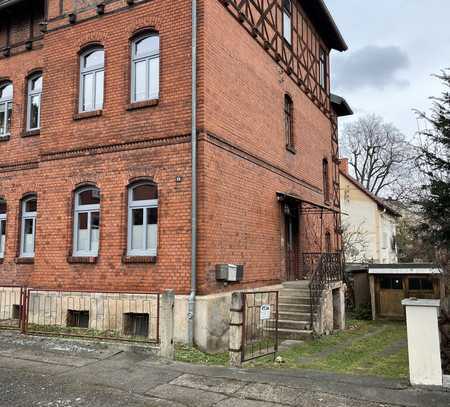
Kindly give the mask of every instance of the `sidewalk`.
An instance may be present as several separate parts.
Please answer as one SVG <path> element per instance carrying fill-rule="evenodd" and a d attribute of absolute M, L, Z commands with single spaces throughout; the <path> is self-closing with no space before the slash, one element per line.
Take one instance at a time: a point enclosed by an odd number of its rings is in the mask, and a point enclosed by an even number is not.
<path fill-rule="evenodd" d="M 322 407 L 363 407 L 418 406 L 448 407 L 450 403 L 450 393 L 436 390 L 431 391 L 412 389 L 405 383 L 387 380 L 295 370 L 247 369 L 241 370 L 218 367 L 209 367 L 164 361 L 147 352 L 140 351 L 132 352 L 115 344 L 102 345 L 79 341 L 30 337 L 17 334 L 0 332 L 0 407 L 33 406 L 68 407 L 116 407 L 120 406 L 133 407 L 155 406 L 172 407 L 186 406 L 199 407 L 273 407 L 277 406 Z"/>

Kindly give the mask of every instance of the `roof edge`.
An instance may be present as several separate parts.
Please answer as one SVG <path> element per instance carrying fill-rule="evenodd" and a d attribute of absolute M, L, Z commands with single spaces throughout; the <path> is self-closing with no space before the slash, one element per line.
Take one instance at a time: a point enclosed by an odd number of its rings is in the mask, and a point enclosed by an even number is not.
<path fill-rule="evenodd" d="M 342 52 L 348 50 L 348 46 L 345 41 L 331 13 L 323 0 L 299 0 L 300 3 L 305 11 L 315 23 L 317 30 L 323 34 L 325 42 L 333 49 Z"/>
<path fill-rule="evenodd" d="M 363 185 L 354 178 L 340 169 L 339 172 L 343 176 L 360 190 L 364 193 L 376 203 L 377 203 L 378 207 L 383 209 L 385 210 L 393 216 L 399 218 L 403 217 L 402 216 L 401 214 L 389 206 L 384 203 L 382 199 L 378 197 L 374 194 L 366 189 Z"/>

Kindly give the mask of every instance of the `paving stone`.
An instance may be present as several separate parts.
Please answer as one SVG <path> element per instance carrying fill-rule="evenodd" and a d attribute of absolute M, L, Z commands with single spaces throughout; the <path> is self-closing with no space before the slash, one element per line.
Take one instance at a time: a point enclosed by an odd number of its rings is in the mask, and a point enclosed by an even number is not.
<path fill-rule="evenodd" d="M 261 401 L 247 400 L 238 399 L 234 398 L 229 398 L 216 404 L 215 407 L 276 407 L 280 406 L 279 404 L 275 404 Z"/>
<path fill-rule="evenodd" d="M 225 395 L 217 393 L 196 389 L 167 384 L 158 386 L 155 388 L 150 390 L 145 394 L 163 399 L 184 403 L 190 406 L 201 407 L 209 407 L 222 400 L 228 398 Z"/>
<path fill-rule="evenodd" d="M 170 384 L 198 389 L 208 391 L 219 393 L 228 394 L 233 394 L 240 389 L 244 387 L 247 383 L 231 379 L 212 377 L 192 375 L 190 374 L 186 374 L 181 376 L 170 382 Z"/>
<path fill-rule="evenodd" d="M 236 395 L 243 398 L 255 399 L 270 402 L 286 404 L 291 405 L 295 405 L 295 402 L 301 392 L 297 389 L 295 389 L 283 386 L 276 386 L 268 384 L 253 383 L 249 384 L 242 389 L 237 392 Z"/>

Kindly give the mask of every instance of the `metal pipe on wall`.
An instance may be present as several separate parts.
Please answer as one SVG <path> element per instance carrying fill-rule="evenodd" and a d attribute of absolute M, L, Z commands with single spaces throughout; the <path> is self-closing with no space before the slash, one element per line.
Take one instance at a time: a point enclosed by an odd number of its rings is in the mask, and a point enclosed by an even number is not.
<path fill-rule="evenodd" d="M 192 169 L 191 192 L 191 290 L 188 302 L 188 346 L 194 346 L 195 303 L 197 280 L 197 192 L 197 119 L 196 115 L 197 107 L 197 0 L 192 0 L 192 113 L 191 122 L 192 126 L 191 131 L 191 155 Z"/>

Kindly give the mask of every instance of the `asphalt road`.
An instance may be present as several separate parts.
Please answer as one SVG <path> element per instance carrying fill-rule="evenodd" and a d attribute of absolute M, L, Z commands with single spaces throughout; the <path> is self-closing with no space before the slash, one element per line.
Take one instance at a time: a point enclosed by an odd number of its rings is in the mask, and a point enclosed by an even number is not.
<path fill-rule="evenodd" d="M 345 376 L 298 370 L 241 370 L 216 367 L 208 367 L 164 361 L 148 352 L 135 351 L 115 345 L 105 345 L 69 340 L 27 337 L 14 333 L 0 332 L 0 407 L 25 407 L 36 406 L 59 407 L 145 407 L 161 406 L 168 407 L 188 406 L 197 407 L 264 407 L 287 406 L 310 407 L 370 407 L 411 406 L 448 407 L 450 403 L 450 392 L 439 390 L 425 390 L 413 389 L 405 383 L 363 377 Z"/>

